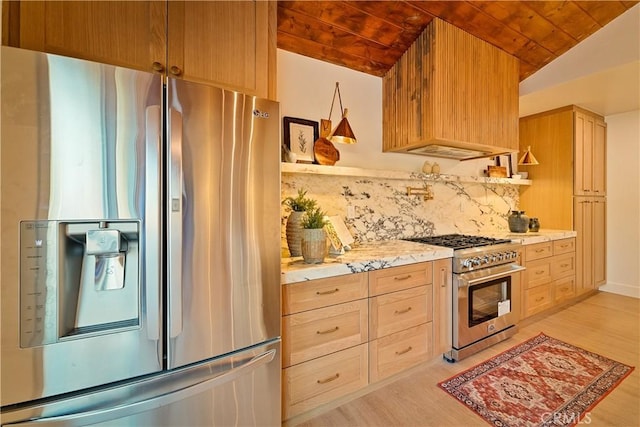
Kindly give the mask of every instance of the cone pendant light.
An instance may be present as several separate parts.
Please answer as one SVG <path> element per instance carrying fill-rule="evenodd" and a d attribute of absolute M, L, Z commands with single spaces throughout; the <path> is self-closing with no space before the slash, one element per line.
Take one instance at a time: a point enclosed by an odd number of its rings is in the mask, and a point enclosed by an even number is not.
<path fill-rule="evenodd" d="M 336 82 L 336 88 L 335 88 L 330 112 L 329 119 L 330 121 L 336 94 L 337 93 L 339 99 L 342 116 L 341 120 L 333 131 L 328 138 L 331 142 L 347 144 L 353 144 L 358 143 L 352 129 L 348 122 L 347 117 L 348 109 L 343 109 L 342 105 L 341 96 L 339 88 L 339 82 Z"/>
<path fill-rule="evenodd" d="M 531 151 L 531 147 L 529 145 L 528 148 L 520 159 L 518 163 L 518 165 L 538 165 L 539 163 Z"/>

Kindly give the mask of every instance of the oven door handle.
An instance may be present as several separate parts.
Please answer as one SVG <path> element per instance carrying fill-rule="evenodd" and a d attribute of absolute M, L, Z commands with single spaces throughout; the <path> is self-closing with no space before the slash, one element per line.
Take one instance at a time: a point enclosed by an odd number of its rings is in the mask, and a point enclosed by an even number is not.
<path fill-rule="evenodd" d="M 486 273 L 481 270 L 469 273 L 464 273 L 457 275 L 459 276 L 458 287 L 467 287 L 508 276 L 514 273 L 525 270 L 525 267 L 515 264 L 510 264 L 505 266 L 492 267 Z"/>

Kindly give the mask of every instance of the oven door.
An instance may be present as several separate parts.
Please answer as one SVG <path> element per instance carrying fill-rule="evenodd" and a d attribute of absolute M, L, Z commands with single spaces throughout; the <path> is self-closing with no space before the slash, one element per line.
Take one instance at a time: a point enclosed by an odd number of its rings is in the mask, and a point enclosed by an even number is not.
<path fill-rule="evenodd" d="M 526 268 L 515 264 L 507 264 L 466 273 L 453 274 L 453 288 L 454 292 L 453 305 L 454 324 L 453 329 L 453 345 L 454 349 L 460 349 L 517 324 L 519 320 L 520 306 L 520 272 Z"/>

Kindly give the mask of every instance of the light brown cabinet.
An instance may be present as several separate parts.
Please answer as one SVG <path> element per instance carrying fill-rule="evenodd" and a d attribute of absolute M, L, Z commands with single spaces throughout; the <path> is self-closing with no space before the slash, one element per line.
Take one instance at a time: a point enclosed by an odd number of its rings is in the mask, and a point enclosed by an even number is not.
<path fill-rule="evenodd" d="M 432 20 L 425 30 L 383 78 L 383 151 L 405 151 L 422 146 L 425 141 L 450 141 L 499 147 L 514 151 L 518 151 L 518 108 L 519 62 L 515 57 L 437 18 Z"/>
<path fill-rule="evenodd" d="M 575 121 L 574 125 L 575 131 L 575 175 L 574 194 L 577 196 L 606 196 L 606 125 L 603 119 L 596 115 L 578 111 L 574 112 Z"/>
<path fill-rule="evenodd" d="M 606 283 L 606 199 L 601 197 L 575 197 L 575 228 L 578 232 L 576 253 L 578 270 L 577 279 L 577 293 L 581 294 L 595 289 Z"/>
<path fill-rule="evenodd" d="M 378 381 L 429 359 L 432 353 L 433 275 L 433 264 L 429 262 L 373 271 L 369 273 L 370 293 L 370 365 L 369 374 L 370 382 Z"/>
<path fill-rule="evenodd" d="M 522 310 L 521 314 L 522 318 L 547 310 L 564 301 L 573 298 L 576 294 L 575 284 L 576 280 L 576 239 L 569 238 L 524 246 L 524 259 L 523 263 L 526 268 L 523 274 Z"/>
<path fill-rule="evenodd" d="M 368 385 L 368 273 L 358 273 L 290 284 L 283 286 L 283 317 L 282 321 L 283 363 L 283 419 L 289 418 Z"/>
<path fill-rule="evenodd" d="M 283 285 L 283 420 L 290 418 L 426 361 L 450 348 L 451 296 L 451 258 L 427 262 Z"/>
<path fill-rule="evenodd" d="M 175 77 L 212 84 L 267 98 L 275 98 L 276 41 L 275 32 L 277 12 L 275 2 L 250 1 L 21 1 L 3 3 L 3 19 L 7 28 L 3 28 L 3 44 L 79 58 L 152 72 L 162 72 Z"/>
<path fill-rule="evenodd" d="M 530 146 L 540 164 L 523 168 L 535 184 L 521 189 L 520 207 L 530 215 L 538 217 L 543 228 L 558 229 L 574 229 L 577 233 L 576 258 L 576 291 L 578 295 L 595 289 L 606 281 L 606 224 L 605 220 L 606 202 L 606 124 L 603 117 L 575 106 L 569 106 L 525 117 L 520 119 L 520 150 Z"/>

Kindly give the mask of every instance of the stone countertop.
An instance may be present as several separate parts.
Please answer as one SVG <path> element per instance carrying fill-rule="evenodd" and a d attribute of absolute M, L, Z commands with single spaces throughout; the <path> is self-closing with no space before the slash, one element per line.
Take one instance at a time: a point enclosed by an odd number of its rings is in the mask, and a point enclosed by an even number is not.
<path fill-rule="evenodd" d="M 351 251 L 345 251 L 344 255 L 329 255 L 322 264 L 305 264 L 301 257 L 285 258 L 281 260 L 281 283 L 286 284 L 347 274 L 363 272 L 385 268 L 452 257 L 453 249 L 399 240 L 390 240 L 388 241 L 369 242 L 352 247 Z"/>
<path fill-rule="evenodd" d="M 494 233 L 478 233 L 489 237 L 511 239 L 512 241 L 520 243 L 523 245 L 527 245 L 562 239 L 576 237 L 578 232 L 569 230 L 540 229 L 538 232 L 514 233 L 510 232 Z"/>
<path fill-rule="evenodd" d="M 385 268 L 452 257 L 453 249 L 400 240 L 390 240 L 388 241 L 376 241 L 358 245 L 341 255 L 332 255 L 325 258 L 325 262 L 321 264 L 306 264 L 301 257 L 281 259 L 281 283 L 286 284 L 347 274 L 363 272 Z M 578 234 L 574 231 L 566 230 L 541 229 L 537 232 L 517 233 L 501 232 L 473 233 L 483 236 L 508 239 L 526 245 L 574 237 Z"/>

